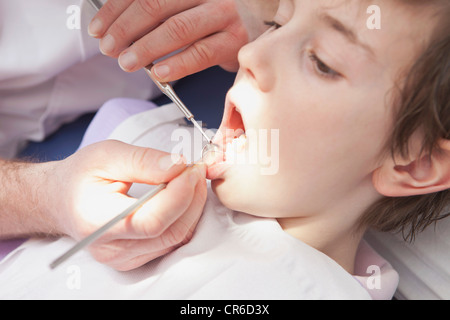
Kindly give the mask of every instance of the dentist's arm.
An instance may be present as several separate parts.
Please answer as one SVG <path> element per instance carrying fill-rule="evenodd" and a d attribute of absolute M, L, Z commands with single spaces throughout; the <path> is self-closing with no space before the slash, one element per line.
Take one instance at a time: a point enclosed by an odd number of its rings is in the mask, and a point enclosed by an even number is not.
<path fill-rule="evenodd" d="M 183 49 L 179 53 L 159 63 L 154 67 L 153 71 L 161 81 L 173 81 L 215 65 L 219 65 L 230 71 L 236 71 L 238 66 L 237 55 L 241 47 L 261 34 L 265 29 L 263 20 L 271 20 L 277 11 L 279 0 L 125 0 L 108 0 L 92 21 L 89 27 L 89 31 L 91 35 L 101 39 L 100 48 L 103 53 L 111 57 L 119 58 L 119 63 L 125 71 L 132 72 L 140 69 L 176 50 Z"/>
<path fill-rule="evenodd" d="M 156 184 L 169 181 L 168 186 L 133 214 L 119 223 L 90 246 L 89 250 L 95 259 L 118 270 L 124 271 L 136 268 L 151 260 L 171 251 L 189 240 L 202 213 L 206 198 L 206 168 L 202 165 L 186 169 L 186 165 L 169 154 L 160 151 L 132 146 L 116 141 L 105 141 L 85 148 L 65 160 L 38 164 L 23 163 L 0 160 L 0 239 L 19 237 L 68 235 L 79 241 L 137 201 L 126 194 L 133 183 Z"/>
<path fill-rule="evenodd" d="M 0 160 L 0 239 L 6 239 L 24 237 L 32 235 L 57 235 L 61 234 L 57 229 L 57 224 L 53 217 L 49 215 L 47 210 L 50 206 L 51 198 L 58 196 L 55 194 L 50 196 L 49 183 L 52 176 L 53 165 L 49 163 L 36 164 L 5 160 Z"/>

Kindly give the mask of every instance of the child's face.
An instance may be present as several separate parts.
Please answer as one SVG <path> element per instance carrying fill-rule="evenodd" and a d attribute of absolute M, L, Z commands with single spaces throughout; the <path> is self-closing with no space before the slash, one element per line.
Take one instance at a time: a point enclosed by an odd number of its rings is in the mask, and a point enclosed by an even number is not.
<path fill-rule="evenodd" d="M 243 48 L 239 54 L 240 68 L 235 84 L 228 94 L 220 132 L 244 127 L 247 134 L 246 144 L 235 165 L 221 163 L 211 166 L 208 173 L 213 182 L 213 188 L 222 202 L 230 208 L 259 216 L 276 217 L 303 217 L 336 210 L 360 212 L 379 197 L 371 183 L 372 172 L 379 166 L 381 153 L 391 128 L 393 115 L 390 92 L 401 71 L 407 71 L 420 49 L 430 30 L 425 30 L 419 14 L 415 16 L 393 0 L 374 1 L 381 9 L 381 29 L 368 29 L 366 21 L 373 15 L 366 12 L 371 3 L 362 0 L 340 1 L 281 0 L 275 22 L 283 26 L 279 29 L 273 28 L 254 42 Z M 236 107 L 242 117 L 235 112 Z"/>

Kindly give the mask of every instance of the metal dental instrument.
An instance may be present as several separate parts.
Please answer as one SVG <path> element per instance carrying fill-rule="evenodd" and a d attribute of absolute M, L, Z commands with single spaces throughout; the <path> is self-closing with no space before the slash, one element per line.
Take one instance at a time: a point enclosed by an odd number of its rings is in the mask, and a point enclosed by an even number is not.
<path fill-rule="evenodd" d="M 144 67 L 145 71 L 162 92 L 174 102 L 178 108 L 182 111 L 185 116 L 187 120 L 191 121 L 194 126 L 198 129 L 210 144 L 212 143 L 211 138 L 208 137 L 203 129 L 199 124 L 194 118 L 194 116 L 181 100 L 175 92 L 173 88 L 170 83 L 161 82 L 156 79 L 151 71 L 153 64 L 148 65 L 150 66 Z"/>
<path fill-rule="evenodd" d="M 151 64 L 144 68 L 144 69 L 147 74 L 162 92 L 182 111 L 187 120 L 191 121 L 195 128 L 199 130 L 208 143 L 204 147 L 202 151 L 201 158 L 204 159 L 209 153 L 214 152 L 221 152 L 219 146 L 213 143 L 211 139 L 205 132 L 200 124 L 195 120 L 194 116 L 181 100 L 176 93 L 170 83 L 162 82 L 156 79 L 151 70 L 154 65 L 155 64 Z M 88 0 L 88 1 L 96 11 L 99 11 L 103 5 L 100 0 Z"/>
<path fill-rule="evenodd" d="M 167 186 L 167 184 L 161 184 L 149 192 L 139 199 L 131 206 L 115 217 L 96 231 L 79 242 L 69 250 L 51 263 L 49 268 L 54 269 L 78 252 L 92 243 L 116 224 L 133 213 L 146 202 L 152 198 Z M 211 138 L 208 137 L 203 129 L 194 118 L 194 116 L 184 104 L 175 92 L 172 86 L 168 83 L 164 83 L 157 80 L 153 75 L 151 71 L 153 63 L 145 68 L 146 72 L 162 92 L 172 100 L 183 113 L 188 120 L 192 122 L 195 127 L 199 130 L 209 143 L 202 149 L 202 159 L 208 152 L 214 152 L 218 150 L 218 146 L 212 143 Z M 104 5 L 98 0 L 87 0 L 97 11 Z"/>
<path fill-rule="evenodd" d="M 96 231 L 79 242 L 75 245 L 69 250 L 51 263 L 49 268 L 54 269 L 78 252 L 89 245 L 96 240 L 102 235 L 119 222 L 133 213 L 146 202 L 152 198 L 161 191 L 166 188 L 167 184 L 160 184 L 154 189 L 150 191 L 138 200 L 132 205 L 121 213 L 112 219 Z"/>
<path fill-rule="evenodd" d="M 181 110 L 187 119 L 187 120 L 191 121 L 194 127 L 198 129 L 210 144 L 212 143 L 211 138 L 207 135 L 203 129 L 195 119 L 194 116 L 181 100 L 175 92 L 171 84 L 165 82 L 161 82 L 157 80 L 151 71 L 153 64 L 151 64 L 144 68 L 145 71 L 161 91 Z M 99 0 L 87 0 L 98 12 L 103 5 Z"/>

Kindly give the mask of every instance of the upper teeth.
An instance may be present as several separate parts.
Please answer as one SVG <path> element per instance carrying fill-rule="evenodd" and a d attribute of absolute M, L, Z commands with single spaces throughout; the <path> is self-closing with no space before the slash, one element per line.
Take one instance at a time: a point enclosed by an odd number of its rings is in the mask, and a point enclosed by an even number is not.
<path fill-rule="evenodd" d="M 246 144 L 247 138 L 245 134 L 243 134 L 237 138 L 233 139 L 233 141 L 228 143 L 227 142 L 226 155 L 226 161 L 230 163 L 235 163 L 237 159 L 237 155 L 241 153 L 244 151 Z"/>

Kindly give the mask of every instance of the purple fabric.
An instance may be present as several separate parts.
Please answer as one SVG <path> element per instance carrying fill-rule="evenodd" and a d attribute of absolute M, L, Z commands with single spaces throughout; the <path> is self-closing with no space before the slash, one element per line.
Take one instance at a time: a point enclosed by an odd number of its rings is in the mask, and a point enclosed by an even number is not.
<path fill-rule="evenodd" d="M 25 239 L 16 239 L 12 240 L 0 241 L 0 262 L 5 257 L 12 251 L 18 247 L 27 240 Z"/>
<path fill-rule="evenodd" d="M 79 148 L 107 139 L 108 137 L 118 125 L 129 117 L 136 114 L 155 108 L 157 106 L 151 102 L 133 99 L 123 98 L 118 98 L 106 102 L 99 110 L 89 126 L 84 136 Z M 27 240 L 25 239 L 17 239 L 13 240 L 0 241 L 0 262 L 7 255 Z"/>
<path fill-rule="evenodd" d="M 88 128 L 81 143 L 80 148 L 107 139 L 117 126 L 131 116 L 157 107 L 154 103 L 146 101 L 126 98 L 118 98 L 109 101 L 104 104 L 97 113 Z"/>

